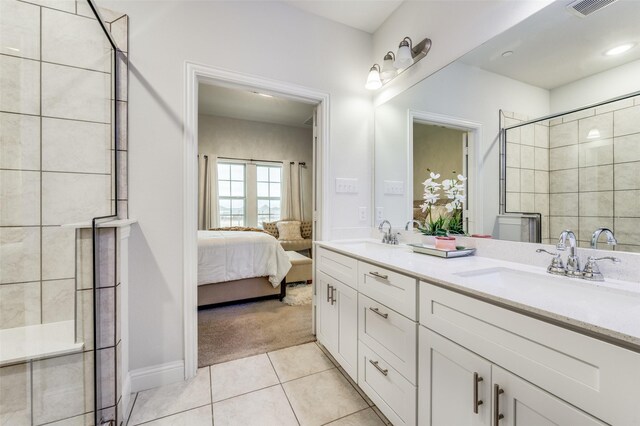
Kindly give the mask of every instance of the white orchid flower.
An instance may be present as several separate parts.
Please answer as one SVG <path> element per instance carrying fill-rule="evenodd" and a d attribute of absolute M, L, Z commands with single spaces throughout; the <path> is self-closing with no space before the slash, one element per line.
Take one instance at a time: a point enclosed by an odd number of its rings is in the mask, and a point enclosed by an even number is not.
<path fill-rule="evenodd" d="M 423 213 L 427 211 L 430 207 L 427 203 L 424 203 L 420 205 L 420 207 Z"/>
<path fill-rule="evenodd" d="M 432 193 L 425 193 L 423 197 L 423 198 L 427 204 L 434 204 L 439 198 L 440 197 L 436 194 Z"/>
<path fill-rule="evenodd" d="M 462 182 L 466 181 L 467 179 L 464 175 L 458 174 L 460 175 L 457 175 L 458 180 Z"/>
<path fill-rule="evenodd" d="M 445 205 L 446 211 L 450 213 L 454 210 L 454 205 L 453 207 L 452 203 L 448 203 Z"/>
<path fill-rule="evenodd" d="M 433 172 L 430 172 L 430 178 L 433 179 L 438 179 L 440 176 L 441 175 Z"/>

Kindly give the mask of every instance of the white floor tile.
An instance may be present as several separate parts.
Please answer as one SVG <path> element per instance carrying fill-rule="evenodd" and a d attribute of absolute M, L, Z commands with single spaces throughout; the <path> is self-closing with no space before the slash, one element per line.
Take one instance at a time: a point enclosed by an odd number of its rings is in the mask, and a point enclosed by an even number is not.
<path fill-rule="evenodd" d="M 384 426 L 385 424 L 371 408 L 363 410 L 330 423 L 327 425 L 338 426 Z"/>
<path fill-rule="evenodd" d="M 369 407 L 365 401 L 338 370 L 334 369 L 326 371 L 285 383 L 283 387 L 298 419 L 302 426 L 313 425 L 322 425 Z"/>
<path fill-rule="evenodd" d="M 229 399 L 213 404 L 213 409 L 214 425 L 220 426 L 297 426 L 298 424 L 280 384 L 272 387 Z"/>
<path fill-rule="evenodd" d="M 316 344 L 313 342 L 272 352 L 268 354 L 281 382 L 285 382 L 305 376 L 330 369 L 335 367 L 332 363 L 322 352 Z"/>
<path fill-rule="evenodd" d="M 208 405 L 176 414 L 146 423 L 144 425 L 153 426 L 211 426 L 213 425 L 211 405 Z"/>
<path fill-rule="evenodd" d="M 267 355 L 263 354 L 218 364 L 211 366 L 212 400 L 214 402 L 220 401 L 225 399 L 279 384 L 278 378 Z"/>
<path fill-rule="evenodd" d="M 129 425 L 136 425 L 170 415 L 212 403 L 211 402 L 209 367 L 198 369 L 196 377 L 186 382 L 182 382 L 148 390 L 139 392 L 130 418 Z"/>

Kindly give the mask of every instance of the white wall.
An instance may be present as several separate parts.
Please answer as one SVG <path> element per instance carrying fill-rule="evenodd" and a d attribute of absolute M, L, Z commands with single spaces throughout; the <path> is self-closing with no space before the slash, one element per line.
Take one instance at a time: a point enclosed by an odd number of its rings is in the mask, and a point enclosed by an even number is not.
<path fill-rule="evenodd" d="M 388 50 L 396 52 L 399 42 L 406 36 L 410 36 L 416 43 L 427 37 L 431 38 L 433 45 L 428 56 L 399 76 L 392 82 L 376 93 L 376 104 L 382 103 L 417 83 L 490 39 L 506 30 L 552 2 L 552 0 L 493 0 L 487 1 L 467 0 L 445 1 L 404 1 L 374 34 L 373 41 L 374 62 L 380 63 Z"/>
<path fill-rule="evenodd" d="M 620 66 L 570 83 L 551 90 L 550 105 L 551 103 L 551 113 L 558 113 L 570 110 L 611 99 L 620 96 L 635 92 L 640 91 L 640 59 Z"/>
<path fill-rule="evenodd" d="M 546 115 L 549 110 L 549 92 L 545 90 L 459 62 L 455 62 L 447 67 L 386 103 L 376 108 L 376 144 L 375 207 L 383 207 L 385 217 L 394 225 L 402 225 L 410 219 L 406 195 L 383 195 L 383 180 L 406 181 L 407 147 L 407 125 L 408 109 L 424 112 L 440 114 L 482 124 L 482 137 L 476 158 L 479 179 L 475 188 L 482 190 L 482 220 L 472 232 L 492 233 L 496 216 L 499 211 L 499 148 L 498 137 L 499 131 L 498 110 L 503 109 L 534 117 Z M 470 182 L 470 191 L 473 192 L 473 182 Z"/>
<path fill-rule="evenodd" d="M 183 222 L 182 166 L 184 73 L 185 60 L 230 70 L 297 84 L 330 94 L 330 176 L 359 178 L 359 194 L 329 194 L 331 235 L 368 234 L 371 222 L 358 220 L 358 206 L 370 209 L 373 113 L 370 93 L 363 88 L 363 81 L 371 59 L 371 35 L 315 16 L 277 2 L 161 1 L 105 1 L 99 1 L 99 6 L 127 13 L 130 17 L 129 138 L 130 149 L 129 162 L 129 216 L 140 221 L 132 233 L 130 243 L 130 306 L 131 370 L 162 365 L 183 360 L 182 258 L 183 254 L 182 230 Z"/>
<path fill-rule="evenodd" d="M 304 215 L 306 220 L 311 217 L 312 203 L 313 133 L 311 128 L 296 127 L 208 115 L 200 115 L 198 133 L 199 153 L 214 156 L 275 161 L 284 161 L 286 166 L 288 161 L 306 162 L 303 180 L 304 184 L 303 191 Z"/>

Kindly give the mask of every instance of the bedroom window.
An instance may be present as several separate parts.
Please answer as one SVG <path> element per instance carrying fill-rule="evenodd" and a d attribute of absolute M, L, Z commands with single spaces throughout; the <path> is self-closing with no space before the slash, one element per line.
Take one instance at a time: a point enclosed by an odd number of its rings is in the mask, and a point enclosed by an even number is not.
<path fill-rule="evenodd" d="M 218 163 L 218 204 L 220 223 L 220 227 L 239 226 L 245 226 L 246 220 L 246 175 L 245 164 L 231 163 Z"/>
<path fill-rule="evenodd" d="M 258 224 L 280 220 L 281 216 L 281 184 L 282 166 L 272 166 L 258 165 L 256 168 L 257 180 L 257 220 Z"/>

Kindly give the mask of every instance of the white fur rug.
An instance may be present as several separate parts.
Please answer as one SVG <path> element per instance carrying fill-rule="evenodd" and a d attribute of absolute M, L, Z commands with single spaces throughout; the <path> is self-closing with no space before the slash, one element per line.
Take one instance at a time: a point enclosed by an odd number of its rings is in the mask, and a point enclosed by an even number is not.
<path fill-rule="evenodd" d="M 312 302 L 312 284 L 305 284 L 301 285 L 291 286 L 287 287 L 286 295 L 282 302 L 288 305 L 295 306 L 311 304 Z"/>

